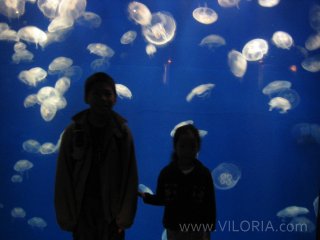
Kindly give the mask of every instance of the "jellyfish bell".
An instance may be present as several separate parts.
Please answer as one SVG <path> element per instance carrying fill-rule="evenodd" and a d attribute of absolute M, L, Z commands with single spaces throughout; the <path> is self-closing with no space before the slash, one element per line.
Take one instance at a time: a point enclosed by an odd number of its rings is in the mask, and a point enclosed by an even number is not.
<path fill-rule="evenodd" d="M 305 43 L 305 48 L 310 51 L 312 51 L 316 50 L 320 48 L 320 33 L 316 33 L 318 34 L 314 34 L 310 36 L 309 36 Z"/>
<path fill-rule="evenodd" d="M 26 213 L 24 209 L 20 207 L 16 207 L 12 209 L 11 212 L 11 216 L 14 218 L 24 218 L 26 215 Z"/>
<path fill-rule="evenodd" d="M 74 24 L 74 19 L 68 16 L 57 16 L 51 21 L 47 28 L 48 32 L 52 33 L 57 32 L 63 30 L 67 30 L 72 28 Z"/>
<path fill-rule="evenodd" d="M 24 101 L 24 107 L 27 108 L 31 107 L 38 103 L 38 99 L 36 94 L 31 94 L 27 96 Z"/>
<path fill-rule="evenodd" d="M 23 182 L 23 179 L 21 175 L 16 174 L 11 177 L 11 182 L 15 183 L 19 183 Z"/>
<path fill-rule="evenodd" d="M 191 120 L 185 120 L 187 121 L 183 121 L 179 123 L 174 127 L 170 133 L 170 136 L 173 137 L 174 137 L 174 136 L 176 129 L 177 129 L 182 126 L 190 124 L 191 124 L 195 123 Z"/>
<path fill-rule="evenodd" d="M 120 40 L 121 44 L 125 44 L 124 45 L 132 43 L 136 38 L 137 34 L 137 32 L 135 31 L 129 31 L 125 32 L 122 36 Z"/>
<path fill-rule="evenodd" d="M 152 56 L 157 52 L 157 48 L 152 44 L 147 44 L 146 49 L 146 51 L 147 55 Z"/>
<path fill-rule="evenodd" d="M 124 85 L 120 84 L 116 84 L 116 89 L 117 95 L 121 98 L 133 99 L 132 98 L 132 94 L 129 88 Z"/>
<path fill-rule="evenodd" d="M 320 71 L 320 54 L 318 54 L 307 58 L 302 61 L 301 66 L 306 70 L 313 73 L 318 72 Z"/>
<path fill-rule="evenodd" d="M 73 60 L 69 58 L 60 56 L 54 59 L 49 65 L 48 70 L 49 68 L 49 73 L 54 74 L 58 73 L 62 71 L 63 71 L 68 68 L 73 64 Z"/>
<path fill-rule="evenodd" d="M 235 50 L 231 50 L 228 54 L 228 64 L 230 69 L 234 76 L 241 78 L 243 77 L 246 71 L 247 67 L 247 61 L 245 57 L 239 52 Z"/>
<path fill-rule="evenodd" d="M 27 160 L 20 160 L 16 162 L 13 168 L 13 169 L 21 174 L 22 174 L 26 171 L 30 170 L 33 166 L 33 163 Z"/>
<path fill-rule="evenodd" d="M 203 24 L 211 24 L 217 21 L 218 19 L 218 15 L 213 9 L 206 7 L 199 7 L 195 9 L 194 8 L 193 15 L 192 13 L 194 19 L 199 22 Z"/>
<path fill-rule="evenodd" d="M 100 16 L 92 12 L 87 12 L 89 11 L 85 12 L 76 20 L 76 23 L 82 26 L 88 27 L 91 28 L 96 28 L 100 27 L 102 21 Z"/>
<path fill-rule="evenodd" d="M 170 13 L 164 12 L 159 12 L 152 14 L 151 24 L 142 27 L 142 32 L 147 42 L 157 46 L 165 45 L 171 41 L 172 41 L 175 35 L 176 28 L 176 24 L 174 19 L 171 15 Z"/>
<path fill-rule="evenodd" d="M 114 50 L 109 47 L 105 44 L 99 43 L 92 43 L 88 45 L 87 48 L 90 52 L 92 54 L 98 55 L 99 56 L 103 58 L 110 58 L 115 54 Z"/>
<path fill-rule="evenodd" d="M 309 15 L 309 19 L 310 25 L 316 32 L 320 32 L 320 5 L 314 5 L 311 9 Z"/>
<path fill-rule="evenodd" d="M 201 97 L 205 97 L 209 95 L 211 90 L 212 90 L 215 85 L 216 84 L 209 83 L 207 84 L 203 84 L 196 87 L 192 89 L 192 91 L 187 95 L 186 100 L 186 101 L 190 102 L 194 97 L 195 96 Z"/>
<path fill-rule="evenodd" d="M 286 32 L 280 31 L 278 31 L 274 33 L 272 37 L 272 41 L 278 48 L 287 49 L 289 50 L 293 44 L 293 40 L 291 36 L 291 35 Z"/>
<path fill-rule="evenodd" d="M 231 163 L 220 163 L 211 173 L 214 180 L 214 184 L 217 189 L 223 190 L 227 190 L 232 188 L 236 186 L 241 177 L 241 171 L 239 167 Z"/>
<path fill-rule="evenodd" d="M 25 0 L 1 0 L 0 3 L 0 13 L 10 19 L 18 18 L 24 14 L 25 12 Z"/>
<path fill-rule="evenodd" d="M 269 47 L 267 42 L 266 40 L 257 38 L 258 39 L 254 39 L 246 43 L 242 50 L 242 54 L 246 59 L 248 61 L 258 61 L 262 59 L 268 52 Z"/>
<path fill-rule="evenodd" d="M 45 102 L 41 104 L 40 111 L 42 118 L 47 122 L 51 121 L 55 116 L 57 111 L 57 106 L 53 103 L 49 101 L 45 101 Z"/>
<path fill-rule="evenodd" d="M 110 65 L 109 61 L 105 58 L 101 58 L 93 60 L 90 64 L 91 69 L 95 71 L 102 71 L 106 70 L 109 66 Z"/>
<path fill-rule="evenodd" d="M 135 1 L 134 1 L 130 3 L 129 3 L 128 7 L 129 17 L 131 19 L 136 23 L 141 25 L 144 26 L 148 25 L 151 23 L 152 15 L 150 11 L 147 6 L 139 2 Z"/>
<path fill-rule="evenodd" d="M 218 0 L 218 4 L 222 7 L 228 8 L 231 7 L 239 7 L 239 4 L 240 0 Z"/>
<path fill-rule="evenodd" d="M 58 14 L 58 10 L 57 12 L 60 2 L 63 0 L 38 0 L 37 3 L 38 7 L 45 17 L 50 18 L 48 19 L 52 19 L 55 18 Z"/>
<path fill-rule="evenodd" d="M 262 89 L 263 94 L 267 95 L 271 95 L 278 92 L 283 90 L 286 89 L 290 89 L 292 85 L 291 82 L 283 80 L 276 80 L 271 82 L 266 86 Z"/>
<path fill-rule="evenodd" d="M 30 68 L 32 69 L 28 70 L 21 71 L 18 77 L 22 82 L 30 86 L 34 86 L 33 87 L 37 86 L 38 83 L 43 81 L 45 80 L 47 76 L 47 72 L 43 69 L 39 67 L 34 67 L 36 68 Z"/>
<path fill-rule="evenodd" d="M 8 24 L 3 22 L 0 22 L 0 33 L 5 30 L 9 30 L 10 28 Z"/>
<path fill-rule="evenodd" d="M 11 29 L 7 29 L 0 32 L 0 40 L 11 41 L 17 41 L 15 42 L 19 41 L 19 36 L 18 38 L 17 32 Z"/>
<path fill-rule="evenodd" d="M 43 229 L 47 226 L 47 224 L 45 220 L 39 217 L 34 217 L 28 220 L 28 225 L 31 225 L 29 226 L 38 228 Z"/>
<path fill-rule="evenodd" d="M 300 97 L 297 91 L 294 90 L 289 88 L 284 88 L 286 89 L 282 89 L 275 94 L 276 97 L 280 97 L 288 100 L 290 104 L 291 108 L 290 109 L 296 108 L 299 105 L 300 101 Z"/>
<path fill-rule="evenodd" d="M 285 98 L 281 97 L 275 97 L 271 99 L 268 104 L 269 104 L 269 111 L 272 111 L 274 109 L 279 109 L 281 114 L 287 113 L 287 111 L 291 109 L 291 105 L 289 100 Z"/>
<path fill-rule="evenodd" d="M 216 48 L 221 46 L 226 45 L 226 42 L 224 38 L 218 35 L 212 34 L 210 34 L 202 39 L 199 45 L 201 46 L 205 46 L 209 48 L 209 49 Z"/>
<path fill-rule="evenodd" d="M 294 206 L 289 206 L 277 212 L 277 217 L 284 218 L 292 218 L 298 216 L 298 215 L 307 214 L 309 213 L 309 211 L 308 209 L 304 207 Z"/>
<path fill-rule="evenodd" d="M 258 4 L 263 7 L 266 7 L 270 8 L 275 6 L 279 4 L 280 0 L 258 0 Z"/>
<path fill-rule="evenodd" d="M 23 142 L 22 146 L 24 150 L 25 151 L 31 153 L 38 153 L 41 145 L 40 144 L 39 142 L 33 139 L 29 139 L 29 140 Z"/>
<path fill-rule="evenodd" d="M 67 77 L 63 77 L 59 79 L 58 79 L 56 83 L 55 84 L 55 89 L 61 94 L 59 95 L 63 95 L 69 88 L 71 84 L 71 82 L 69 78 Z"/>
<path fill-rule="evenodd" d="M 55 152 L 55 148 L 56 148 L 54 144 L 50 142 L 45 142 L 47 143 L 43 143 L 39 149 L 39 152 L 44 155 L 46 155 L 51 154 Z"/>
<path fill-rule="evenodd" d="M 139 189 L 139 193 L 140 192 L 146 193 L 153 194 L 153 192 L 150 188 L 143 184 L 139 184 L 138 189 Z"/>
<path fill-rule="evenodd" d="M 47 40 L 47 34 L 37 27 L 33 26 L 27 26 L 20 29 L 17 34 L 19 38 L 25 41 L 36 44 L 36 46 L 39 44 L 41 44 Z"/>
<path fill-rule="evenodd" d="M 70 18 L 74 20 L 78 18 L 84 13 L 86 8 L 87 0 L 62 0 L 59 5 L 58 8 L 58 15 Z"/>

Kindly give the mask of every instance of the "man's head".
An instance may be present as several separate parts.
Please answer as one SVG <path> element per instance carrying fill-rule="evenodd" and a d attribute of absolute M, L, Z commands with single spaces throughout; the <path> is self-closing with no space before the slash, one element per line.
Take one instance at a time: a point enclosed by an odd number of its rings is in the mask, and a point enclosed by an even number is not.
<path fill-rule="evenodd" d="M 91 109 L 93 109 L 96 113 L 100 114 L 104 114 L 105 111 L 111 110 L 116 101 L 116 92 L 115 83 L 113 79 L 107 74 L 102 72 L 98 72 L 88 77 L 85 83 L 85 102 L 90 105 Z"/>

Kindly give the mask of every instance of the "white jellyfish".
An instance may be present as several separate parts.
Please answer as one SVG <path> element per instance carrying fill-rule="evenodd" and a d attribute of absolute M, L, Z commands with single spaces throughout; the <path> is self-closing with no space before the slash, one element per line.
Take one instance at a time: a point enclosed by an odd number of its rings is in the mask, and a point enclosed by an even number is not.
<path fill-rule="evenodd" d="M 129 31 L 125 32 L 122 36 L 120 40 L 121 44 L 129 44 L 131 43 L 136 39 L 137 33 L 136 31 Z"/>
<path fill-rule="evenodd" d="M 308 219 L 309 218 L 303 217 L 294 217 L 288 224 L 288 225 L 295 226 L 295 230 L 298 232 L 306 232 L 310 233 L 314 231 L 316 228 L 313 222 Z"/>
<path fill-rule="evenodd" d="M 63 16 L 58 16 L 53 19 L 48 26 L 48 32 L 53 33 L 63 30 L 67 30 L 73 27 L 74 23 L 74 19 L 67 15 Z"/>
<path fill-rule="evenodd" d="M 239 52 L 235 50 L 231 50 L 228 54 L 228 64 L 231 71 L 236 77 L 241 78 L 243 77 L 246 71 L 247 67 L 247 61 L 245 57 Z"/>
<path fill-rule="evenodd" d="M 11 41 L 19 41 L 19 38 L 17 32 L 11 29 L 7 29 L 5 30 L 0 32 L 0 40 Z"/>
<path fill-rule="evenodd" d="M 22 176 L 17 174 L 13 175 L 11 178 L 11 182 L 16 183 L 21 183 L 23 180 Z"/>
<path fill-rule="evenodd" d="M 53 143 L 49 142 L 45 142 L 47 143 L 43 143 L 39 149 L 39 152 L 44 155 L 46 155 L 51 154 L 55 152 L 56 147 Z"/>
<path fill-rule="evenodd" d="M 174 136 L 176 129 L 180 127 L 186 125 L 195 123 L 191 120 L 185 120 L 187 121 L 183 121 L 179 123 L 174 127 L 170 133 L 170 136 L 173 137 L 174 137 Z"/>
<path fill-rule="evenodd" d="M 287 111 L 291 109 L 291 105 L 289 101 L 289 100 L 286 99 L 281 97 L 274 97 L 276 98 L 272 98 L 269 102 L 269 111 L 272 111 L 274 109 L 279 109 L 281 114 L 287 113 Z"/>
<path fill-rule="evenodd" d="M 194 19 L 203 24 L 211 24 L 217 21 L 218 19 L 218 15 L 213 9 L 206 7 L 199 7 L 195 9 L 194 10 L 192 14 Z"/>
<path fill-rule="evenodd" d="M 105 58 L 101 58 L 93 60 L 90 64 L 91 69 L 95 71 L 103 71 L 107 68 L 108 68 L 110 64 L 108 60 Z"/>
<path fill-rule="evenodd" d="M 46 221 L 43 219 L 39 217 L 34 217 L 28 220 L 28 224 L 32 227 L 41 228 L 39 229 L 44 229 L 47 225 Z"/>
<path fill-rule="evenodd" d="M 317 196 L 313 202 L 314 212 L 315 210 L 315 215 L 318 216 L 319 208 L 318 210 L 319 206 L 319 196 Z"/>
<path fill-rule="evenodd" d="M 90 52 L 92 54 L 98 55 L 99 56 L 103 58 L 111 58 L 114 54 L 115 53 L 114 50 L 109 47 L 105 44 L 99 43 L 92 43 L 88 45 L 87 48 Z"/>
<path fill-rule="evenodd" d="M 300 102 L 300 97 L 298 93 L 295 90 L 287 88 L 285 89 L 280 90 L 282 91 L 277 92 L 275 96 L 278 97 L 280 97 L 288 100 L 290 104 L 291 108 L 292 109 L 298 106 Z"/>
<path fill-rule="evenodd" d="M 300 215 L 309 213 L 309 211 L 308 209 L 304 207 L 294 206 L 289 206 L 279 211 L 276 215 L 281 218 L 292 218 L 297 216 Z"/>
<path fill-rule="evenodd" d="M 56 105 L 49 101 L 45 101 L 45 102 L 41 104 L 40 111 L 41 115 L 44 120 L 48 122 L 52 120 L 55 116 L 57 111 L 58 110 Z"/>
<path fill-rule="evenodd" d="M 146 47 L 146 51 L 147 55 L 152 56 L 157 52 L 157 48 L 152 44 L 148 44 Z"/>
<path fill-rule="evenodd" d="M 269 47 L 267 42 L 266 40 L 257 38 L 259 39 L 254 39 L 246 43 L 242 50 L 242 54 L 246 59 L 248 61 L 257 61 L 262 59 L 268 52 Z"/>
<path fill-rule="evenodd" d="M 290 49 L 293 44 L 293 40 L 291 36 L 286 32 L 280 31 L 278 31 L 274 33 L 272 37 L 272 42 L 279 48 L 286 49 Z"/>
<path fill-rule="evenodd" d="M 21 174 L 22 174 L 27 171 L 31 169 L 33 167 L 33 163 L 27 160 L 20 160 L 16 162 L 14 166 L 14 170 L 20 173 Z"/>
<path fill-rule="evenodd" d="M 320 70 L 320 54 L 319 54 L 317 55 L 316 55 L 309 57 L 304 60 L 303 61 L 301 64 L 304 69 L 310 72 L 319 72 Z"/>
<path fill-rule="evenodd" d="M 43 48 L 44 48 L 51 44 L 55 42 L 61 42 L 65 40 L 67 35 L 70 31 L 72 29 L 68 28 L 70 29 L 65 29 L 53 32 L 46 32 L 47 38 L 46 40 L 38 44 L 42 47 Z"/>
<path fill-rule="evenodd" d="M 130 19 L 131 19 L 138 24 L 143 25 L 149 25 L 151 21 L 152 17 L 151 13 L 147 6 L 139 2 L 135 1 L 134 1 L 130 3 L 129 2 L 128 9 L 129 15 Z"/>
<path fill-rule="evenodd" d="M 143 184 L 139 184 L 138 189 L 139 189 L 139 193 L 140 192 L 146 193 L 153 194 L 153 192 L 150 188 Z"/>
<path fill-rule="evenodd" d="M 26 108 L 31 107 L 38 103 L 38 99 L 36 94 L 31 94 L 27 96 L 24 101 L 24 107 Z"/>
<path fill-rule="evenodd" d="M 24 14 L 25 12 L 25 0 L 1 0 L 0 3 L 0 13 L 9 18 L 9 19 L 14 18 L 18 18 Z"/>
<path fill-rule="evenodd" d="M 41 145 L 39 142 L 33 139 L 29 139 L 29 140 L 23 142 L 22 146 L 24 150 L 25 151 L 31 153 L 38 153 Z"/>
<path fill-rule="evenodd" d="M 320 32 L 320 5 L 317 4 L 315 5 L 311 8 L 309 15 L 310 13 L 309 22 L 310 20 L 310 25 L 316 32 Z"/>
<path fill-rule="evenodd" d="M 224 38 L 218 35 L 212 34 L 210 34 L 202 39 L 199 45 L 201 46 L 205 46 L 209 48 L 209 49 L 216 48 L 221 46 L 226 45 L 226 42 Z"/>
<path fill-rule="evenodd" d="M 271 95 L 285 89 L 290 89 L 292 85 L 291 82 L 283 80 L 276 80 L 271 82 L 266 86 L 262 89 L 263 94 L 267 95 Z"/>
<path fill-rule="evenodd" d="M 239 4 L 240 0 L 218 0 L 218 4 L 222 7 L 228 8 L 229 7 L 239 7 Z"/>
<path fill-rule="evenodd" d="M 49 86 L 47 86 L 40 89 L 37 94 L 38 101 L 41 105 L 44 101 L 49 100 L 53 99 L 51 100 L 56 101 L 60 96 L 59 92 L 54 88 Z"/>
<path fill-rule="evenodd" d="M 60 72 L 63 71 L 68 68 L 73 64 L 73 60 L 69 58 L 60 56 L 56 58 L 50 63 L 48 69 L 49 67 L 49 73 L 51 74 L 55 74 Z"/>
<path fill-rule="evenodd" d="M 263 7 L 273 7 L 279 4 L 280 0 L 258 0 L 258 4 Z"/>
<path fill-rule="evenodd" d="M 192 89 L 190 93 L 187 95 L 186 100 L 186 101 L 190 102 L 195 96 L 201 97 L 205 97 L 208 96 L 215 85 L 216 84 L 209 83 L 207 84 L 203 84 L 196 87 Z"/>
<path fill-rule="evenodd" d="M 205 137 L 208 133 L 209 132 L 205 130 L 201 130 L 199 129 L 198 131 L 201 138 Z"/>
<path fill-rule="evenodd" d="M 55 89 L 61 94 L 59 95 L 63 95 L 69 88 L 71 83 L 70 79 L 66 77 L 61 77 L 63 78 L 58 79 L 56 83 L 55 84 Z"/>
<path fill-rule="evenodd" d="M 77 19 L 78 18 L 84 13 L 86 8 L 87 0 L 61 0 L 58 9 L 58 15 L 61 16 L 67 16 L 73 19 Z"/>
<path fill-rule="evenodd" d="M 120 84 L 116 84 L 116 89 L 117 95 L 121 98 L 125 98 L 130 99 L 132 98 L 132 94 L 129 88 L 124 85 Z"/>
<path fill-rule="evenodd" d="M 11 212 L 11 216 L 14 218 L 24 218 L 26 215 L 26 213 L 24 209 L 20 207 L 16 207 L 12 209 Z"/>
<path fill-rule="evenodd" d="M 237 184 L 241 177 L 241 171 L 239 167 L 231 163 L 220 163 L 211 173 L 211 174 L 214 180 L 214 184 L 217 189 L 223 190 L 227 190 L 233 188 Z"/>
<path fill-rule="evenodd" d="M 159 46 L 160 45 L 164 45 L 172 41 L 175 35 L 176 28 L 176 24 L 174 19 L 171 15 L 170 13 L 164 12 L 159 12 L 152 14 L 152 19 L 150 24 L 142 27 L 142 31 L 143 35 L 148 42 L 155 45 Z"/>
<path fill-rule="evenodd" d="M 82 26 L 88 27 L 91 28 L 96 28 L 100 27 L 102 21 L 100 16 L 92 12 L 84 12 L 76 21 L 76 23 Z"/>
<path fill-rule="evenodd" d="M 47 34 L 37 27 L 33 26 L 28 26 L 21 28 L 18 32 L 18 37 L 23 40 L 31 43 L 35 43 L 36 45 L 41 44 L 47 40 Z"/>
<path fill-rule="evenodd" d="M 9 25 L 7 23 L 1 22 L 0 23 L 0 33 L 5 30 L 6 30 L 10 29 Z"/>
<path fill-rule="evenodd" d="M 62 73 L 63 78 L 64 77 L 66 77 L 73 80 L 79 80 L 81 78 L 82 74 L 82 72 L 83 72 L 81 67 L 77 66 L 72 66 L 68 68 Z"/>
<path fill-rule="evenodd" d="M 52 19 L 56 17 L 58 13 L 58 8 L 61 1 L 62 0 L 38 0 L 37 3 L 38 7 L 43 14 L 45 16 L 50 19 Z"/>
<path fill-rule="evenodd" d="M 30 62 L 32 61 L 34 57 L 33 53 L 27 50 L 20 50 L 22 51 L 15 52 L 12 56 L 12 61 L 17 64 L 21 62 Z"/>
<path fill-rule="evenodd" d="M 320 48 L 320 33 L 316 33 L 318 34 L 314 34 L 310 36 L 309 36 L 305 43 L 305 48 L 310 51 L 312 51 L 316 50 Z"/>
<path fill-rule="evenodd" d="M 36 68 L 30 68 L 32 69 L 28 70 L 21 71 L 18 77 L 22 82 L 30 86 L 36 87 L 39 82 L 44 81 L 47 76 L 47 72 L 43 69 L 39 67 L 34 67 Z"/>

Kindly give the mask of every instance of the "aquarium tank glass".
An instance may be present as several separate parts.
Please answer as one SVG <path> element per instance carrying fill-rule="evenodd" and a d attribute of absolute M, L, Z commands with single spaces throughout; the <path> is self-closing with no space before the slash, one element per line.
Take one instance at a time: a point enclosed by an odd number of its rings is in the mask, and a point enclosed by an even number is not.
<path fill-rule="evenodd" d="M 72 239 L 71 234 L 60 229 L 56 221 L 54 209 L 54 186 L 56 165 L 61 135 L 74 114 L 88 107 L 84 102 L 84 80 L 95 72 L 107 72 L 115 79 L 118 98 L 115 110 L 127 119 L 134 138 L 141 191 L 155 192 L 159 171 L 170 162 L 172 150 L 172 136 L 177 126 L 190 123 L 199 129 L 203 144 L 197 158 L 211 171 L 215 186 L 217 209 L 217 225 L 211 239 L 312 240 L 316 238 L 316 214 L 319 202 L 320 176 L 320 2 L 315 0 L 146 0 L 138 2 L 121 0 L 0 0 L 0 110 L 1 114 L 0 183 L 0 239 L 30 240 L 57 239 Z M 166 239 L 166 232 L 162 224 L 163 208 L 144 204 L 139 198 L 134 225 L 126 231 L 126 240 L 147 240 Z"/>

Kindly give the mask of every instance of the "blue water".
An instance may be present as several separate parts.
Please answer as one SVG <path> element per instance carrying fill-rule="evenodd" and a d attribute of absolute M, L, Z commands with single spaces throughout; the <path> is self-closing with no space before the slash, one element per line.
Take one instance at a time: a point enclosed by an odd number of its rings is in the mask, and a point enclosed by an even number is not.
<path fill-rule="evenodd" d="M 115 109 L 127 119 L 134 137 L 139 174 L 139 181 L 155 191 L 158 173 L 169 162 L 172 149 L 171 129 L 182 121 L 193 120 L 197 127 L 208 132 L 203 138 L 199 159 L 211 170 L 224 162 L 231 163 L 241 168 L 241 177 L 233 188 L 226 190 L 216 189 L 218 227 L 211 239 L 271 239 L 315 239 L 315 232 L 273 231 L 265 226 L 270 223 L 276 230 L 282 222 L 276 213 L 289 206 L 306 207 L 310 212 L 302 215 L 315 224 L 316 220 L 312 204 L 320 188 L 320 139 L 319 132 L 310 133 L 303 139 L 293 132 L 294 125 L 302 123 L 320 125 L 320 74 L 307 71 L 300 65 L 306 56 L 302 49 L 307 38 L 316 31 L 310 27 L 309 16 L 311 7 L 315 4 L 320 5 L 319 1 L 307 0 L 283 0 L 273 8 L 263 8 L 255 1 L 242 0 L 238 7 L 223 8 L 215 1 L 208 1 L 207 6 L 215 10 L 219 17 L 215 23 L 208 25 L 201 24 L 192 17 L 192 10 L 205 5 L 205 1 L 180 0 L 170 1 L 156 1 L 146 0 L 142 2 L 153 12 L 163 11 L 171 13 L 177 25 L 174 39 L 163 47 L 159 47 L 152 58 L 145 53 L 146 42 L 141 32 L 141 27 L 129 19 L 127 9 L 129 1 L 105 1 L 92 0 L 87 3 L 86 10 L 98 14 L 102 20 L 100 28 L 89 28 L 75 24 L 64 41 L 53 43 L 45 48 L 26 42 L 28 50 L 35 54 L 32 62 L 12 63 L 13 41 L 0 41 L 0 107 L 1 111 L 0 184 L 0 239 L 30 240 L 51 239 L 71 239 L 71 235 L 59 229 L 55 219 L 53 200 L 54 179 L 57 153 L 45 155 L 26 152 L 21 146 L 25 140 L 34 139 L 41 143 L 58 141 L 59 136 L 74 114 L 87 107 L 83 101 L 83 84 L 86 77 L 96 71 L 89 66 L 97 57 L 86 49 L 89 43 L 106 43 L 116 53 L 102 69 L 112 75 L 117 82 L 126 85 L 132 92 L 132 99 L 118 99 Z M 54 86 L 58 76 L 50 75 L 35 87 L 28 86 L 17 79 L 20 72 L 35 67 L 40 67 L 46 70 L 53 59 L 60 56 L 71 58 L 74 66 L 78 66 L 83 70 L 80 77 L 71 79 L 70 89 L 66 92 L 67 106 L 59 111 L 51 121 L 47 122 L 42 119 L 39 105 L 29 108 L 23 106 L 24 98 L 45 86 Z M 140 199 L 134 225 L 127 232 L 127 239 L 160 240 L 163 230 L 161 222 L 163 208 L 144 205 Z M 231 74 L 228 64 L 228 53 L 234 49 L 240 52 L 246 43 L 255 38 L 265 39 L 269 44 L 269 52 L 261 61 L 249 62 L 244 76 L 240 79 Z M 297 106 L 282 114 L 276 109 L 269 111 L 269 97 L 262 93 L 263 87 L 275 80 L 285 80 L 292 83 L 292 88 L 301 96 Z M 16 19 L 10 19 L 0 14 L 0 22 L 9 24 L 10 28 L 17 31 L 24 26 L 33 25 L 45 30 L 50 22 L 39 10 L 36 4 L 26 2 L 25 14 Z M 294 46 L 287 50 L 276 47 L 270 40 L 275 31 L 289 32 L 294 41 Z M 16 173 L 12 167 L 20 159 L 27 159 L 34 164 L 33 168 L 23 174 L 23 183 L 13 183 L 10 178 Z M 226 45 L 213 49 L 199 46 L 201 39 L 210 34 L 218 34 L 226 40 Z M 215 84 L 209 95 L 202 98 L 197 96 L 187 103 L 186 96 L 194 87 L 207 83 Z M 137 37 L 132 44 L 123 45 L 119 42 L 122 34 L 130 30 L 137 31 Z M 33 217 L 42 217 L 48 225 L 42 229 L 28 225 L 28 220 Z M 22 219 L 11 217 L 11 210 L 18 206 L 25 210 L 26 216 Z M 319 49 L 307 52 L 308 56 L 315 56 L 320 53 Z M 253 222 L 259 223 L 259 228 L 252 229 Z M 289 68 L 296 65 L 296 71 Z"/>

